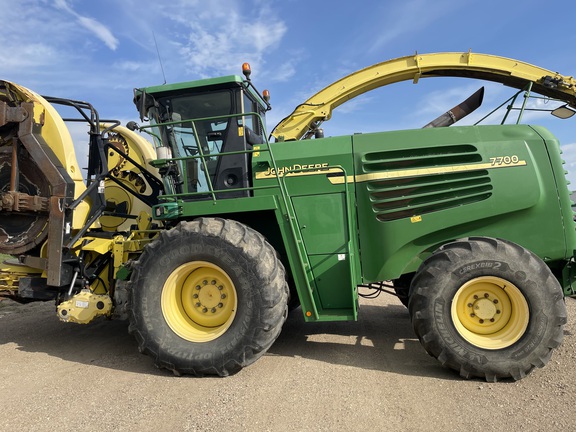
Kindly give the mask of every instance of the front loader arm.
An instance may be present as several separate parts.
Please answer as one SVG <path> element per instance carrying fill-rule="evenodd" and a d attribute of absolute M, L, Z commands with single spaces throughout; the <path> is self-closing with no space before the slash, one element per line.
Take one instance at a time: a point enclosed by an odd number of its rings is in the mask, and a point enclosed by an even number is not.
<path fill-rule="evenodd" d="M 368 91 L 390 84 L 411 79 L 416 83 L 422 77 L 446 76 L 475 78 L 497 82 L 520 89 L 524 88 L 528 83 L 532 83 L 532 90 L 546 96 L 564 101 L 576 108 L 576 80 L 572 77 L 566 76 L 520 61 L 498 56 L 467 52 L 465 53 L 448 53 L 418 54 L 386 61 L 355 72 L 324 88 L 298 107 L 275 127 L 271 134 L 278 141 L 298 140 L 313 133 L 318 123 L 330 119 L 333 110 L 342 104 Z"/>

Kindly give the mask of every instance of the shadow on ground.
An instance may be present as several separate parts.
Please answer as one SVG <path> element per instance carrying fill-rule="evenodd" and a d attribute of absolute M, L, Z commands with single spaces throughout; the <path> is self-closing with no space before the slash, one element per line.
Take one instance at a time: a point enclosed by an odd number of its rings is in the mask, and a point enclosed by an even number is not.
<path fill-rule="evenodd" d="M 337 365 L 409 375 L 433 377 L 444 379 L 458 379 L 457 375 L 441 367 L 436 360 L 428 356 L 414 335 L 406 308 L 398 304 L 377 305 L 363 304 L 360 308 L 359 322 L 305 323 L 300 308 L 291 312 L 279 338 L 266 355 L 307 359 Z M 132 372 L 159 375 L 172 375 L 167 371 L 160 371 L 155 368 L 151 359 L 139 353 L 134 338 L 128 334 L 128 324 L 124 321 L 110 321 L 101 319 L 87 325 L 68 324 L 60 322 L 56 316 L 53 303 L 34 303 L 20 306 L 3 300 L 0 304 L 0 350 L 9 349 L 8 344 L 16 344 L 16 349 L 32 353 L 44 353 L 67 361 Z"/>
<path fill-rule="evenodd" d="M 405 306 L 393 304 L 382 305 L 361 304 L 359 312 L 359 321 L 352 322 L 305 323 L 300 308 L 291 312 L 280 336 L 267 354 L 274 355 L 305 358 L 327 363 L 364 369 L 382 371 L 406 375 L 433 377 L 444 379 L 459 379 L 457 375 L 442 367 L 437 360 L 428 355 L 413 332 L 408 312 Z"/>

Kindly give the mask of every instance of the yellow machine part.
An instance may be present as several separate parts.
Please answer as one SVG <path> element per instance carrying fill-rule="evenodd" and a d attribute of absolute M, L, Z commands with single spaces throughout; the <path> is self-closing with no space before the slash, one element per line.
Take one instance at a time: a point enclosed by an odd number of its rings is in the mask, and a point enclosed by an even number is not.
<path fill-rule="evenodd" d="M 40 95 L 20 85 L 10 82 L 6 82 L 22 101 L 33 102 L 35 122 L 42 125 L 41 136 L 49 146 L 74 182 L 75 186 L 74 198 L 80 196 L 86 188 L 77 159 L 71 136 L 65 123 L 55 108 Z M 156 158 L 152 144 L 141 136 L 134 132 L 122 126 L 112 127 L 111 142 L 117 142 L 121 150 L 160 179 L 157 169 L 151 166 L 149 162 Z M 109 157 L 109 168 L 113 169 L 113 175 L 130 188 L 139 190 L 142 194 L 142 189 L 147 187 L 138 168 L 117 153 Z M 149 208 L 113 182 L 107 179 L 106 184 L 106 200 L 128 202 L 129 214 L 136 216 L 142 211 L 149 211 Z M 72 229 L 79 229 L 84 226 L 89 210 L 89 203 L 83 202 L 74 211 Z M 105 230 L 128 229 L 131 223 L 125 219 L 104 216 L 100 222 Z M 102 123 L 101 130 L 107 128 L 112 125 Z"/>
<path fill-rule="evenodd" d="M 370 90 L 400 81 L 413 80 L 416 84 L 420 78 L 438 76 L 468 77 L 493 81 L 521 89 L 528 83 L 534 83 L 533 90 L 540 94 L 565 101 L 576 108 L 576 81 L 573 77 L 567 76 L 520 61 L 498 56 L 465 52 L 449 53 L 417 54 L 391 60 L 374 65 L 353 73 L 324 88 L 298 107 L 275 127 L 271 134 L 278 141 L 298 140 L 305 136 L 315 128 L 315 123 L 330 119 L 333 110 L 340 105 Z"/>
<path fill-rule="evenodd" d="M 74 197 L 77 198 L 87 189 L 77 160 L 71 136 L 65 123 L 57 111 L 45 98 L 22 86 L 3 80 L 7 92 L 3 99 L 16 101 L 33 103 L 33 117 L 43 140 L 53 152 L 74 183 Z M 138 164 L 160 179 L 156 168 L 149 164 L 156 156 L 151 143 L 138 134 L 120 125 L 101 124 L 101 130 L 110 128 L 106 135 L 118 150 L 110 149 L 108 164 L 112 176 L 129 189 L 144 195 L 152 194 L 152 189 L 145 179 Z M 143 214 L 149 215 L 150 208 L 112 180 L 105 179 L 105 197 L 107 201 L 120 206 L 118 212 L 133 216 L 134 218 L 103 216 L 94 223 L 91 228 L 102 228 L 107 231 L 129 231 L 133 225 L 139 224 Z M 8 266 L 4 265 L 0 269 L 0 290 L 17 291 L 19 279 L 24 276 L 36 275 L 46 277 L 45 271 L 20 265 Z M 90 210 L 89 198 L 74 209 L 71 230 L 76 231 L 84 227 Z M 87 246 L 86 250 L 92 257 L 106 253 L 100 250 L 103 246 L 92 240 L 92 246 Z M 92 287 L 92 291 L 102 295 L 109 288 L 96 281 Z M 45 243 L 41 245 L 40 258 L 47 258 L 47 248 Z M 47 214 L 40 229 L 45 232 L 49 223 Z M 33 162 L 29 162 L 29 172 L 39 172 Z M 49 198 L 49 190 L 47 185 L 43 195 Z M 120 155 L 127 154 L 137 165 Z M 82 244 L 85 236 L 77 243 Z M 8 140 L 6 145 L 11 145 Z"/>
<path fill-rule="evenodd" d="M 18 291 L 19 278 L 23 277 L 37 275 L 42 275 L 42 270 L 32 268 L 27 266 L 11 264 L 5 262 L 0 265 L 0 291 Z"/>
<path fill-rule="evenodd" d="M 151 161 L 155 159 L 156 155 L 152 144 L 141 136 L 123 126 L 115 126 L 109 138 L 112 145 L 120 151 L 109 150 L 108 159 L 108 167 L 115 178 L 128 188 L 144 195 L 151 193 L 150 187 L 145 180 L 139 168 L 127 159 L 123 157 L 121 153 L 126 154 L 140 165 L 160 179 L 159 171 L 150 165 Z M 151 208 L 113 181 L 108 178 L 105 182 L 105 198 L 108 202 L 125 209 L 127 214 L 136 216 L 144 212 L 150 213 Z M 98 219 L 103 230 L 110 231 L 128 231 L 131 225 L 135 225 L 135 220 L 112 216 L 103 216 Z M 102 124 L 102 130 L 110 125 Z"/>
<path fill-rule="evenodd" d="M 34 122 L 42 125 L 41 132 L 42 137 L 54 153 L 74 182 L 75 186 L 74 197 L 76 198 L 85 191 L 86 187 L 82 177 L 81 170 L 77 160 L 71 136 L 65 123 L 54 107 L 41 96 L 34 92 L 20 85 L 10 82 L 6 82 L 14 92 L 18 94 L 22 101 L 34 102 Z M 88 203 L 82 203 L 75 209 L 73 218 L 72 229 L 80 229 L 84 224 L 88 215 L 89 207 Z"/>
<path fill-rule="evenodd" d="M 107 295 L 100 295 L 92 293 L 90 290 L 84 289 L 70 299 L 60 304 L 57 309 L 58 317 L 65 322 L 72 322 L 80 324 L 86 324 L 100 316 L 109 316 L 112 311 L 112 299 Z"/>

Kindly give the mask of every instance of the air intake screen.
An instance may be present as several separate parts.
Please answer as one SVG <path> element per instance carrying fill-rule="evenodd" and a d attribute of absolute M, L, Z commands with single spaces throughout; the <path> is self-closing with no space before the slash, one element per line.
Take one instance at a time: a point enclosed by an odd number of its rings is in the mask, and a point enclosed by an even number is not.
<path fill-rule="evenodd" d="M 485 200 L 491 196 L 493 187 L 487 170 L 483 169 L 474 170 L 469 167 L 483 160 L 473 145 L 459 145 L 370 153 L 365 155 L 363 159 L 364 173 L 387 172 L 391 174 L 390 178 L 384 178 L 367 182 L 367 187 L 374 212 L 378 220 L 389 221 L 429 213 Z M 442 167 L 447 167 L 443 173 Z"/>

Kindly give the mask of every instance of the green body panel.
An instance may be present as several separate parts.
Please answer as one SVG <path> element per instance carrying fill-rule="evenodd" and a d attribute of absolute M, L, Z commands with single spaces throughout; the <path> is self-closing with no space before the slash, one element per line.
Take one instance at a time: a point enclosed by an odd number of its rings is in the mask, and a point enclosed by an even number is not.
<path fill-rule="evenodd" d="M 228 88 L 234 86 L 243 86 L 245 82 L 243 78 L 237 75 L 228 75 L 230 76 L 225 76 L 192 81 L 152 86 L 140 89 L 136 89 L 136 94 L 141 94 L 144 92 L 151 95 L 159 95 L 173 92 L 177 93 L 180 92 L 185 93 L 189 91 L 199 90 L 200 91 L 208 91 L 219 88 Z M 252 86 L 247 86 L 246 90 L 259 99 L 262 98 Z"/>
<path fill-rule="evenodd" d="M 566 202 L 568 192 L 565 179 L 556 177 L 562 171 L 558 143 L 549 133 L 523 125 L 438 128 L 354 136 L 356 174 L 387 171 L 391 178 L 356 183 L 363 275 L 365 281 L 387 280 L 415 270 L 426 256 L 439 246 L 451 240 L 469 236 L 487 236 L 507 239 L 523 246 L 550 262 L 565 260 L 572 255 L 575 243 L 573 222 L 569 205 L 558 205 L 560 199 Z"/>
<path fill-rule="evenodd" d="M 146 87 L 146 88 L 141 90 L 149 94 L 164 93 L 179 90 L 204 89 L 208 89 L 213 86 L 229 85 L 234 83 L 241 84 L 243 83 L 243 79 L 237 75 L 226 76 L 185 82 Z"/>
<path fill-rule="evenodd" d="M 354 187 L 346 184 L 334 185 L 328 179 L 327 169 L 344 175 L 353 174 L 352 137 L 337 137 L 317 140 L 270 144 L 271 152 L 263 151 L 253 157 L 254 186 L 259 187 L 273 186 L 279 182 L 285 187 L 287 202 L 277 212 L 284 245 L 273 245 L 281 250 L 285 249 L 306 321 L 325 321 L 357 319 L 357 296 L 356 287 L 361 278 L 359 269 Z M 258 189 L 253 192 L 255 196 L 278 193 L 277 189 Z M 291 207 L 293 214 L 292 219 L 286 207 Z"/>
<path fill-rule="evenodd" d="M 356 298 L 351 272 L 352 270 L 348 248 L 350 234 L 346 227 L 348 226 L 345 193 L 331 193 L 319 195 L 297 196 L 292 198 L 298 224 L 309 260 L 320 305 L 321 315 L 328 314 L 340 316 L 344 319 L 353 319 L 355 314 Z"/>
<path fill-rule="evenodd" d="M 326 254 L 324 255 L 314 255 L 310 257 L 310 261 L 312 268 L 323 314 L 336 315 L 340 316 L 344 319 L 351 319 L 355 318 L 352 306 L 357 302 L 356 290 L 351 288 L 353 286 L 350 276 L 350 270 L 348 260 L 348 256 L 335 254 Z"/>
<path fill-rule="evenodd" d="M 543 127 L 535 126 L 534 129 L 548 144 L 549 154 L 552 166 L 557 168 L 553 170 L 554 179 L 558 190 L 558 196 L 560 205 L 559 210 L 561 211 L 563 224 L 567 243 L 567 257 L 574 256 L 576 245 L 576 228 L 573 222 L 575 214 L 572 208 L 574 204 L 571 198 L 568 187 L 569 183 L 565 176 L 569 172 L 559 168 L 566 163 L 561 157 L 562 152 L 560 148 L 560 144 L 553 134 Z"/>
<path fill-rule="evenodd" d="M 254 197 L 247 199 L 239 199 L 195 201 L 185 201 L 179 200 L 177 204 L 178 211 L 170 214 L 170 216 L 163 219 L 176 219 L 210 215 L 218 215 L 220 214 L 252 212 L 264 210 L 274 210 L 278 208 L 278 204 L 274 195 Z M 158 210 L 167 207 L 169 208 L 177 203 L 169 202 L 154 206 L 154 210 L 158 216 Z"/>
<path fill-rule="evenodd" d="M 343 193 L 334 193 L 330 194 L 302 196 L 292 197 L 292 202 L 295 210 L 305 246 L 309 255 L 347 253 L 346 248 L 349 237 L 346 229 L 347 221 L 345 203 L 345 198 Z"/>
<path fill-rule="evenodd" d="M 510 240 L 536 253 L 555 270 L 561 270 L 573 254 L 576 243 L 576 235 L 558 142 L 547 130 L 523 125 L 461 127 L 400 131 L 276 144 L 272 148 L 276 163 L 285 180 L 315 279 L 315 288 L 321 293 L 313 298 L 321 312 L 325 309 L 356 303 L 355 285 L 391 279 L 416 270 L 422 261 L 439 246 L 455 239 L 472 236 L 487 236 Z M 349 193 L 348 209 L 354 229 L 348 229 L 346 215 L 336 197 L 343 196 L 343 182 L 334 184 L 328 180 L 333 174 L 295 175 L 300 165 L 317 166 L 344 166 L 348 184 L 354 184 L 355 191 Z M 358 254 L 349 258 L 357 271 L 343 272 L 337 253 L 345 250 L 346 232 L 352 242 L 358 241 Z M 346 154 L 351 140 L 353 168 Z M 295 155 L 306 154 L 305 160 Z M 350 279 L 350 286 L 342 287 Z"/>

